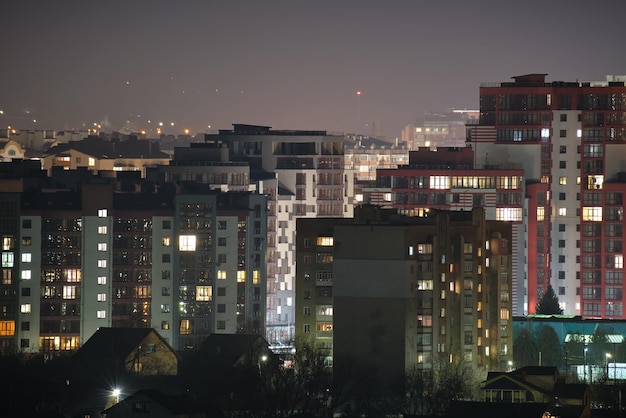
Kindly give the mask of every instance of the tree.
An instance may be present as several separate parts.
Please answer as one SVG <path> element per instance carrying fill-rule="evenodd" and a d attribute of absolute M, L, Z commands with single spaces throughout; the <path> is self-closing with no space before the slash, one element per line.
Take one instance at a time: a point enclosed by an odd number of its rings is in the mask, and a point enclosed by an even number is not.
<path fill-rule="evenodd" d="M 563 364 L 563 350 L 556 331 L 550 326 L 545 325 L 540 328 L 536 339 L 537 350 L 541 353 L 541 365 L 561 367 Z"/>
<path fill-rule="evenodd" d="M 519 330 L 513 342 L 513 358 L 515 366 L 518 368 L 531 365 L 537 365 L 537 348 L 531 329 L 528 327 L 524 327 Z"/>
<path fill-rule="evenodd" d="M 539 314 L 551 315 L 554 314 L 562 314 L 563 311 L 560 307 L 558 298 L 555 293 L 551 285 L 548 285 L 547 289 L 538 302 L 536 306 L 536 313 Z"/>

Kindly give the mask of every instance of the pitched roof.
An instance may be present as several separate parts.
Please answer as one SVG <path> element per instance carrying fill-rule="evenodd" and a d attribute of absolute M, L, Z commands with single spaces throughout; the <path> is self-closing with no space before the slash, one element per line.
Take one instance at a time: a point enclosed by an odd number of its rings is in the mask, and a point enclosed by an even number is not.
<path fill-rule="evenodd" d="M 97 330 L 76 353 L 75 358 L 79 360 L 84 358 L 93 360 L 94 359 L 122 361 L 131 353 L 135 350 L 146 337 L 153 332 L 162 339 L 159 334 L 155 332 L 153 328 L 106 328 L 102 327 Z"/>
<path fill-rule="evenodd" d="M 198 354 L 198 358 L 210 365 L 216 366 L 221 368 L 226 367 L 231 367 L 235 365 L 248 355 L 258 354 L 261 349 L 269 350 L 269 344 L 262 336 L 254 334 L 212 334 L 204 340 Z"/>

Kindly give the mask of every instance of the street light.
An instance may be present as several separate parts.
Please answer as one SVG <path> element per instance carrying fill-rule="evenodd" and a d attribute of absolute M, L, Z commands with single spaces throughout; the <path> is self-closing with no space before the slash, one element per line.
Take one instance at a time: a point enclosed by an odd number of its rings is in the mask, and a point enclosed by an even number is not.
<path fill-rule="evenodd" d="M 121 390 L 119 388 L 115 388 L 112 390 L 112 394 L 115 399 L 116 403 L 119 403 L 120 399 Z"/>
<path fill-rule="evenodd" d="M 587 351 L 589 348 L 588 349 L 586 345 L 583 351 L 583 354 L 585 358 L 585 363 L 583 367 L 583 374 L 585 382 L 586 384 L 587 382 Z"/>

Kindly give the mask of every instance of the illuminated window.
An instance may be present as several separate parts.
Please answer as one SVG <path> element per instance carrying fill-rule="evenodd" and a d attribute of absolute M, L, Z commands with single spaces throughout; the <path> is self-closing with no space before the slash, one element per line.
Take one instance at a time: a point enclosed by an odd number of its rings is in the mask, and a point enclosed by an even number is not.
<path fill-rule="evenodd" d="M 196 236 L 194 235 L 181 235 L 179 238 L 179 250 L 182 251 L 196 251 Z"/>
<path fill-rule="evenodd" d="M 100 268 L 106 268 L 107 266 L 107 260 L 103 259 L 101 259 L 97 261 L 97 266 Z"/>
<path fill-rule="evenodd" d="M 24 314 L 28 314 L 31 313 L 31 304 L 23 304 L 21 305 L 20 306 L 20 312 Z"/>
<path fill-rule="evenodd" d="M 212 299 L 212 286 L 203 285 L 201 286 L 196 286 L 196 301 L 211 301 Z"/>
<path fill-rule="evenodd" d="M 417 253 L 420 254 L 432 254 L 432 244 L 429 244 L 426 243 L 422 244 L 418 244 L 417 247 Z"/>
<path fill-rule="evenodd" d="M 355 200 L 358 202 L 363 202 L 364 199 L 363 194 L 356 194 L 355 196 Z"/>
<path fill-rule="evenodd" d="M 433 281 L 431 280 L 418 280 L 417 283 L 417 289 L 420 290 L 432 290 L 433 288 Z"/>
<path fill-rule="evenodd" d="M 100 285 L 106 285 L 107 280 L 106 277 L 107 276 L 98 276 L 97 279 L 97 284 Z"/>
<path fill-rule="evenodd" d="M 566 185 L 567 182 L 567 178 L 564 176 L 560 177 L 559 178 L 559 184 L 562 185 Z"/>
<path fill-rule="evenodd" d="M 508 309 L 503 308 L 501 309 L 500 310 L 500 319 L 506 320 L 510 319 L 510 313 Z"/>
<path fill-rule="evenodd" d="M 410 256 L 414 255 L 414 248 L 413 246 L 409 246 L 408 249 L 408 255 Z"/>
<path fill-rule="evenodd" d="M 320 246 L 333 246 L 333 237 L 317 237 L 317 245 Z"/>
<path fill-rule="evenodd" d="M 260 270 L 253 270 L 253 276 L 252 281 L 253 279 L 253 284 L 256 285 L 260 284 L 261 277 Z"/>
<path fill-rule="evenodd" d="M 15 333 L 15 321 L 7 320 L 2 320 L 4 321 L 0 321 L 0 336 L 13 336 Z"/>
<path fill-rule="evenodd" d="M 496 220 L 501 221 L 510 221 L 517 222 L 522 220 L 522 208 L 504 207 L 506 208 L 496 208 Z"/>
<path fill-rule="evenodd" d="M 581 184 L 581 177 L 577 177 L 576 184 L 579 185 Z"/>
<path fill-rule="evenodd" d="M 5 285 L 9 285 L 12 284 L 12 270 L 10 269 L 3 269 L 2 272 L 2 277 L 1 284 Z"/>
<path fill-rule="evenodd" d="M 24 263 L 30 263 L 32 260 L 32 254 L 30 253 L 23 253 L 21 257 L 21 261 Z"/>
<path fill-rule="evenodd" d="M 623 268 L 623 255 L 614 255 L 614 264 L 613 268 L 619 269 Z"/>
<path fill-rule="evenodd" d="M 12 252 L 2 252 L 2 257 L 1 261 L 3 269 L 4 268 L 10 268 L 14 267 L 14 253 Z"/>
<path fill-rule="evenodd" d="M 218 270 L 217 273 L 217 279 L 220 280 L 226 280 L 227 278 L 227 274 L 226 270 Z"/>
<path fill-rule="evenodd" d="M 63 299 L 76 299 L 76 286 L 63 286 Z"/>
<path fill-rule="evenodd" d="M 384 201 L 391 202 L 392 198 L 392 193 L 384 193 Z"/>
<path fill-rule="evenodd" d="M 107 217 L 107 209 L 99 209 L 98 212 L 98 217 L 102 218 Z"/>
<path fill-rule="evenodd" d="M 97 295 L 97 301 L 100 302 L 105 302 L 106 300 L 106 293 L 100 293 L 98 294 Z"/>
<path fill-rule="evenodd" d="M 32 278 L 32 274 L 31 270 L 23 270 L 21 273 L 21 279 L 24 280 L 29 280 Z"/>
<path fill-rule="evenodd" d="M 171 245 L 171 237 L 163 237 L 162 240 L 162 245 L 168 247 Z"/>
<path fill-rule="evenodd" d="M 538 207 L 537 208 L 537 221 L 544 221 L 545 213 L 545 208 L 541 206 L 540 206 Z"/>
<path fill-rule="evenodd" d="M 106 318 L 106 311 L 104 310 L 99 310 L 96 315 L 98 319 L 102 319 Z"/>
<path fill-rule="evenodd" d="M 66 269 L 64 270 L 63 271 L 63 276 L 65 281 L 68 282 L 80 282 L 81 280 L 81 270 L 79 269 Z"/>
<path fill-rule="evenodd" d="M 583 207 L 583 211 L 582 215 L 583 221 L 591 221 L 598 222 L 602 221 L 602 207 Z"/>
<path fill-rule="evenodd" d="M 430 182 L 431 189 L 450 189 L 450 177 L 448 176 L 430 176 L 429 182 Z"/>
<path fill-rule="evenodd" d="M 9 251 L 13 250 L 13 238 L 11 237 L 3 237 L 2 242 L 2 250 L 5 251 Z"/>
<path fill-rule="evenodd" d="M 107 244 L 105 243 L 98 243 L 98 247 L 97 245 L 98 251 L 107 251 Z"/>
<path fill-rule="evenodd" d="M 192 325 L 191 320 L 187 319 L 184 319 L 180 321 L 179 334 L 182 335 L 187 335 L 191 334 L 192 330 Z"/>
<path fill-rule="evenodd" d="M 108 230 L 107 226 L 99 226 L 98 229 L 98 234 L 103 235 L 107 234 L 107 230 Z"/>
<path fill-rule="evenodd" d="M 237 282 L 242 282 L 242 283 L 246 281 L 246 271 L 242 270 L 238 270 L 237 273 Z"/>
<path fill-rule="evenodd" d="M 558 212 L 559 216 L 566 216 L 567 210 L 566 208 L 559 208 Z"/>
<path fill-rule="evenodd" d="M 95 166 L 95 159 L 93 157 L 89 157 L 88 160 L 88 166 L 92 167 Z"/>

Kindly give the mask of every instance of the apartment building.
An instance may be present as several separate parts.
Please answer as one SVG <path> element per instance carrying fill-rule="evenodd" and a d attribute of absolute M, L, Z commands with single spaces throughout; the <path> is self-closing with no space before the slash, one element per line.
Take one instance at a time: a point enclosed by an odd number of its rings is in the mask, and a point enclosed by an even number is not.
<path fill-rule="evenodd" d="M 480 117 L 477 124 L 468 125 L 467 138 L 479 163 L 518 163 L 524 170 L 527 200 L 527 219 L 523 220 L 527 227 L 526 290 L 528 299 L 523 313 L 533 313 L 537 302 L 549 284 L 554 288 L 565 313 L 590 318 L 625 318 L 623 285 L 624 265 L 623 233 L 624 229 L 623 205 L 626 186 L 626 76 L 607 76 L 606 81 L 590 82 L 546 81 L 546 74 L 530 74 L 515 77 L 509 82 L 480 85 Z"/>
<path fill-rule="evenodd" d="M 470 211 L 474 208 L 483 208 L 486 220 L 511 222 L 512 234 L 510 245 L 513 256 L 512 265 L 512 281 L 511 296 L 514 315 L 522 315 L 527 303 L 524 279 L 526 275 L 525 263 L 527 248 L 527 240 L 524 222 L 524 212 L 526 204 L 524 174 L 520 164 L 482 164 L 477 162 L 474 151 L 470 148 L 445 147 L 434 150 L 424 147 L 409 153 L 409 164 L 401 166 L 396 169 L 382 169 L 377 171 L 376 187 L 368 190 L 369 194 L 378 196 L 374 201 L 381 206 L 394 208 L 408 216 L 426 216 L 431 210 Z"/>
<path fill-rule="evenodd" d="M 228 148 L 231 161 L 246 161 L 250 168 L 250 182 L 256 185 L 257 192 L 268 196 L 267 217 L 267 337 L 269 341 L 290 342 L 294 337 L 295 312 L 296 232 L 296 222 L 297 218 L 353 217 L 353 205 L 354 183 L 353 172 L 345 167 L 344 135 L 332 134 L 325 131 L 285 130 L 274 130 L 269 127 L 252 125 L 234 124 L 232 130 L 221 130 L 215 134 L 207 134 L 204 141 L 208 144 L 225 144 Z"/>
<path fill-rule="evenodd" d="M 297 304 L 298 310 L 296 335 L 314 341 L 321 349 L 328 349 L 329 359 L 340 374 L 346 364 L 363 364 L 374 367 L 382 380 L 391 381 L 416 366 L 427 372 L 440 362 L 465 361 L 480 368 L 493 369 L 504 368 L 512 358 L 511 249 L 511 223 L 486 220 L 483 208 L 462 212 L 432 210 L 426 217 L 409 217 L 398 215 L 396 210 L 364 205 L 356 208 L 354 221 L 306 219 L 298 220 L 298 267 Z"/>
<path fill-rule="evenodd" d="M 203 187 L 178 187 L 161 185 L 160 191 L 145 192 L 121 191 L 119 180 L 95 177 L 83 183 L 79 190 L 56 189 L 27 180 L 4 179 L 0 202 L 2 208 L 2 281 L 0 337 L 3 352 L 54 352 L 75 350 L 101 327 L 125 327 L 154 328 L 176 349 L 195 349 L 211 333 L 265 333 L 265 276 L 266 196 L 250 192 L 224 193 Z"/>

